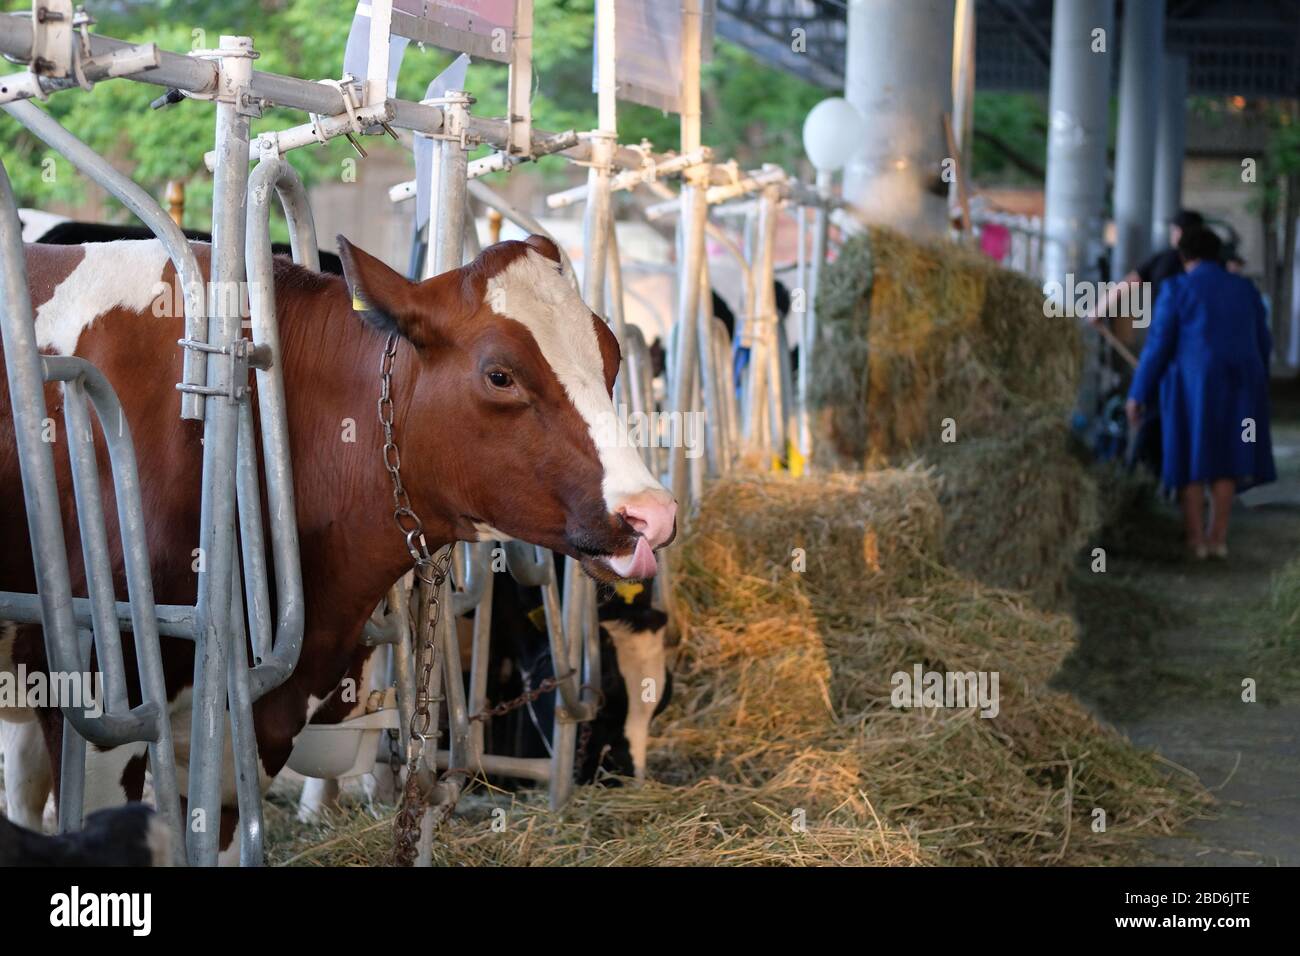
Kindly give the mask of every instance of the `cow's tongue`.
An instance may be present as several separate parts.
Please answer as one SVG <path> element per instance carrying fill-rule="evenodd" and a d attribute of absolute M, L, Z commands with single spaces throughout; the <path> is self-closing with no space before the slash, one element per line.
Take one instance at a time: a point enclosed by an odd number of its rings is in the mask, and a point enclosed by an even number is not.
<path fill-rule="evenodd" d="M 657 571 L 657 562 L 653 551 L 645 537 L 638 537 L 635 550 L 630 555 L 609 556 L 604 559 L 612 571 L 620 577 L 626 579 L 639 580 L 653 577 Z"/>

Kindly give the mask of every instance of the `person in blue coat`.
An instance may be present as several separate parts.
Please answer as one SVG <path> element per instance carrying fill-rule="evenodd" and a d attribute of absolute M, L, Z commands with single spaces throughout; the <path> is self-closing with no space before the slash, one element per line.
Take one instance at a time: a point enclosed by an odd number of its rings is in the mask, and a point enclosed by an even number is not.
<path fill-rule="evenodd" d="M 1145 407 L 1159 397 L 1163 446 L 1162 484 L 1178 491 L 1183 510 L 1188 549 L 1198 557 L 1226 557 L 1229 516 L 1235 492 L 1276 479 L 1269 429 L 1269 365 L 1272 343 L 1262 298 L 1249 279 L 1228 273 L 1220 264 L 1221 243 L 1212 230 L 1201 228 L 1184 231 L 1177 245 L 1185 272 L 1165 282 L 1156 304 L 1155 317 L 1125 404 L 1129 420 L 1135 428 Z M 1205 528 L 1206 488 L 1210 498 L 1210 522 Z"/>

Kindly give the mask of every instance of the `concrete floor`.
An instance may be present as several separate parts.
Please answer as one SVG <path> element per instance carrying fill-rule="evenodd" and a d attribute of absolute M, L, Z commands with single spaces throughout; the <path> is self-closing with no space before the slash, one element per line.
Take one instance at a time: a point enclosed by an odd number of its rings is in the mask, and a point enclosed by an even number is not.
<path fill-rule="evenodd" d="M 1276 571 L 1300 555 L 1300 416 L 1285 408 L 1273 434 L 1280 481 L 1241 495 L 1232 517 L 1227 561 L 1191 561 L 1182 554 L 1180 519 L 1172 506 L 1163 505 L 1108 549 L 1108 581 L 1103 587 L 1084 586 L 1075 605 L 1082 627 L 1080 647 L 1063 672 L 1061 683 L 1131 739 L 1193 772 L 1218 800 L 1214 819 L 1193 821 L 1182 835 L 1154 840 L 1150 848 L 1157 861 L 1168 865 L 1300 865 L 1300 688 L 1296 687 L 1294 649 L 1290 667 L 1260 656 L 1259 647 Z M 1257 703 L 1242 702 L 1243 679 L 1256 681 Z M 1103 609 L 1109 591 L 1117 602 Z"/>

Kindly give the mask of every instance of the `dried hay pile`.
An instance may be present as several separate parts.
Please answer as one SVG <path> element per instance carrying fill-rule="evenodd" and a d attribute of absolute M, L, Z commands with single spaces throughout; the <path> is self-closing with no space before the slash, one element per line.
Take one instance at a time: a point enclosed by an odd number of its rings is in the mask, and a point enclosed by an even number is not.
<path fill-rule="evenodd" d="M 1137 838 L 1170 831 L 1204 800 L 1196 783 L 1094 722 L 1070 696 L 1051 690 L 1047 682 L 1073 644 L 1073 621 L 1037 609 L 1019 595 L 987 588 L 942 565 L 941 511 L 931 473 L 913 468 L 854 475 L 732 478 L 710 487 L 690 537 L 676 554 L 685 619 L 673 703 L 657 723 L 649 786 L 614 789 L 583 788 L 563 814 L 549 814 L 539 793 L 497 798 L 507 810 L 505 831 L 494 831 L 487 801 L 456 818 L 438 834 L 437 862 L 448 864 L 876 865 L 1092 863 L 1122 858 Z M 294 828 L 284 808 L 268 814 L 273 862 L 323 865 L 382 864 L 391 845 L 391 824 L 354 809 L 323 831 Z M 1000 683 L 999 713 L 988 720 L 969 709 L 902 709 L 891 706 L 892 675 L 919 664 L 927 671 L 997 671 Z M 1105 810 L 1106 831 L 1093 833 L 1094 808 Z"/>
<path fill-rule="evenodd" d="M 1028 592 L 1040 607 L 1059 608 L 1068 604 L 1067 583 L 1080 551 L 1102 522 L 1095 475 L 1083 462 L 1065 422 L 1054 417 L 1041 417 L 1027 421 L 1022 429 L 933 447 L 926 457 L 942 475 L 940 497 L 945 517 L 945 559 L 953 566 L 989 585 Z"/>
<path fill-rule="evenodd" d="M 1066 423 L 1078 388 L 1082 343 L 1075 320 L 1044 317 L 1042 292 L 1035 283 L 959 246 L 921 244 L 881 228 L 846 242 L 837 261 L 825 269 L 818 307 L 826 344 L 818 354 L 813 401 L 818 409 L 819 457 L 824 467 L 873 467 L 907 462 L 919 457 L 935 465 L 942 479 L 941 500 L 948 519 L 945 559 L 993 586 L 1027 590 L 1044 606 L 1057 606 L 1063 599 L 1068 565 L 1098 521 L 1095 484 L 1072 450 Z"/>

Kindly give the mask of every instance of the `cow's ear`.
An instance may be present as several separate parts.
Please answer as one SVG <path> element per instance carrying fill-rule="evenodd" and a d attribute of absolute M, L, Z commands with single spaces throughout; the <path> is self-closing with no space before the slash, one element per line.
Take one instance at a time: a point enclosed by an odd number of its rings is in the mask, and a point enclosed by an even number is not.
<path fill-rule="evenodd" d="M 576 280 L 568 263 L 563 256 L 559 248 L 551 238 L 533 233 L 524 240 L 525 244 L 556 264 L 556 271 L 577 287 Z"/>
<path fill-rule="evenodd" d="M 551 238 L 537 234 L 533 234 L 524 239 L 525 243 L 558 265 L 562 264 L 562 258 L 558 248 Z"/>
<path fill-rule="evenodd" d="M 424 283 L 413 282 L 339 235 L 337 239 L 345 279 L 352 298 L 352 308 L 366 322 L 382 332 L 400 334 L 419 348 L 432 344 L 436 337 L 435 323 L 447 310 L 448 303 L 435 302 L 439 276 Z"/>

